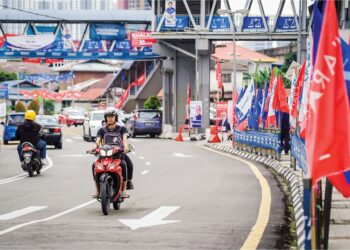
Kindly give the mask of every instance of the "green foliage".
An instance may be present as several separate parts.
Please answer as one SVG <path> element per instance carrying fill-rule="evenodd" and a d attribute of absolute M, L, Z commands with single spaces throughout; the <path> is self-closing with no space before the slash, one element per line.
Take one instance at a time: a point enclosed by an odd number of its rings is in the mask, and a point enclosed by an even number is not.
<path fill-rule="evenodd" d="M 26 112 L 26 108 L 24 104 L 20 101 L 19 100 L 16 104 L 15 109 L 16 112 Z"/>
<path fill-rule="evenodd" d="M 53 100 L 44 100 L 44 114 L 47 115 L 53 115 L 55 111 L 55 101 Z"/>
<path fill-rule="evenodd" d="M 17 80 L 17 76 L 16 73 L 10 72 L 0 71 L 0 82 L 6 81 Z"/>
<path fill-rule="evenodd" d="M 38 115 L 39 114 L 40 104 L 38 100 L 34 100 L 28 105 L 27 109 L 30 110 L 36 111 L 34 112 Z"/>
<path fill-rule="evenodd" d="M 144 108 L 147 109 L 159 109 L 161 107 L 161 103 L 158 97 L 156 96 L 151 96 L 145 101 L 144 106 Z"/>

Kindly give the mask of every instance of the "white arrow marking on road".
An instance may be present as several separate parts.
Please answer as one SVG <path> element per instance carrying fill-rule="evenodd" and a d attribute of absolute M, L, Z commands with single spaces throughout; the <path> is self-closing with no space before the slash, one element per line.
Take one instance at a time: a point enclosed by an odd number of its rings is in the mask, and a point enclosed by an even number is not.
<path fill-rule="evenodd" d="M 0 185 L 6 184 L 11 182 L 23 179 L 28 177 L 28 175 L 27 173 L 23 173 L 23 174 L 18 175 L 5 179 L 0 180 Z M 45 167 L 40 171 L 43 172 L 44 172 L 49 169 L 53 167 L 53 162 L 51 158 L 47 155 L 47 159 L 49 163 L 47 167 Z"/>
<path fill-rule="evenodd" d="M 71 139 L 66 139 L 66 142 L 73 142 L 73 140 Z"/>
<path fill-rule="evenodd" d="M 38 220 L 34 220 L 29 222 L 16 225 L 1 231 L 0 232 L 0 236 L 5 234 L 16 230 L 29 225 L 35 224 L 52 220 L 57 218 L 75 211 L 80 209 L 93 203 L 97 201 L 97 200 L 94 199 L 70 209 L 66 210 L 62 212 L 46 218 Z"/>
<path fill-rule="evenodd" d="M 179 208 L 181 207 L 177 206 L 161 206 L 156 210 L 145 216 L 140 219 L 119 219 L 120 222 L 127 226 L 132 230 L 136 230 L 136 229 L 154 226 L 158 225 L 162 225 L 171 223 L 180 222 L 179 220 L 163 220 L 164 218 L 168 216 Z"/>
<path fill-rule="evenodd" d="M 8 220 L 22 216 L 33 212 L 47 208 L 47 206 L 30 206 L 23 209 L 18 210 L 2 215 L 0 215 L 0 220 Z"/>
<path fill-rule="evenodd" d="M 146 170 L 144 171 L 140 174 L 144 175 L 148 173 L 149 171 L 150 170 Z"/>
<path fill-rule="evenodd" d="M 193 157 L 193 155 L 187 155 L 180 153 L 173 153 L 173 155 L 169 155 L 175 157 L 186 158 Z"/>
<path fill-rule="evenodd" d="M 145 161 L 146 165 L 150 166 L 152 164 L 150 162 L 146 162 Z"/>
<path fill-rule="evenodd" d="M 139 156 L 139 157 L 142 161 L 144 158 L 143 156 Z"/>

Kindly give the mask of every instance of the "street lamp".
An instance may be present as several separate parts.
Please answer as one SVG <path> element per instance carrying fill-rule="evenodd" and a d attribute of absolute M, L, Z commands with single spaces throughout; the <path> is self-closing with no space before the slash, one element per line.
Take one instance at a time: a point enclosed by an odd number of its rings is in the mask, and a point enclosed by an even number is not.
<path fill-rule="evenodd" d="M 235 14 L 238 14 L 245 15 L 249 13 L 249 10 L 247 9 L 242 9 L 234 11 L 232 11 L 224 9 L 220 9 L 216 12 L 220 15 L 229 15 L 232 17 L 233 29 L 233 76 L 231 80 L 232 80 L 232 89 L 233 87 L 232 94 L 232 100 L 234 95 L 235 94 L 237 89 L 236 82 L 236 56 L 235 31 Z"/>

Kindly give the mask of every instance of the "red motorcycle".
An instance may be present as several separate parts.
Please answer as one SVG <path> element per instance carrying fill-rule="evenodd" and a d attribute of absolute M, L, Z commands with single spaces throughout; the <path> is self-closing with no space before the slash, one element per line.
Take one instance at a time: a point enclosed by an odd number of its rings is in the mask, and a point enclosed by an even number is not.
<path fill-rule="evenodd" d="M 90 153 L 92 153 L 99 158 L 94 162 L 94 169 L 95 181 L 100 193 L 100 198 L 102 211 L 104 215 L 108 215 L 110 210 L 110 203 L 112 203 L 115 210 L 119 210 L 121 202 L 124 200 L 121 196 L 123 179 L 121 163 L 121 157 L 124 150 L 117 146 L 105 145 Z"/>

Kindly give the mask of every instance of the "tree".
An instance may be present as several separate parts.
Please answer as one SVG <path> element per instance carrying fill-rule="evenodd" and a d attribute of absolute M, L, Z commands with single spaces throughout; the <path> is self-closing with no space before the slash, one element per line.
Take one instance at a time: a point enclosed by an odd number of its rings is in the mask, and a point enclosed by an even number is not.
<path fill-rule="evenodd" d="M 26 108 L 24 104 L 20 101 L 19 100 L 16 104 L 15 109 L 16 112 L 26 112 Z"/>
<path fill-rule="evenodd" d="M 40 104 L 38 100 L 34 100 L 28 105 L 27 109 L 30 110 L 36 111 L 34 112 L 38 115 L 39 114 Z"/>
<path fill-rule="evenodd" d="M 144 108 L 147 109 L 159 109 L 161 105 L 161 103 L 158 97 L 156 96 L 151 96 L 145 101 L 144 106 Z"/>
<path fill-rule="evenodd" d="M 17 80 L 17 74 L 13 72 L 10 72 L 0 71 L 0 82 L 6 81 Z"/>
<path fill-rule="evenodd" d="M 44 100 L 44 114 L 47 115 L 53 115 L 55 110 L 55 101 L 53 100 Z"/>

